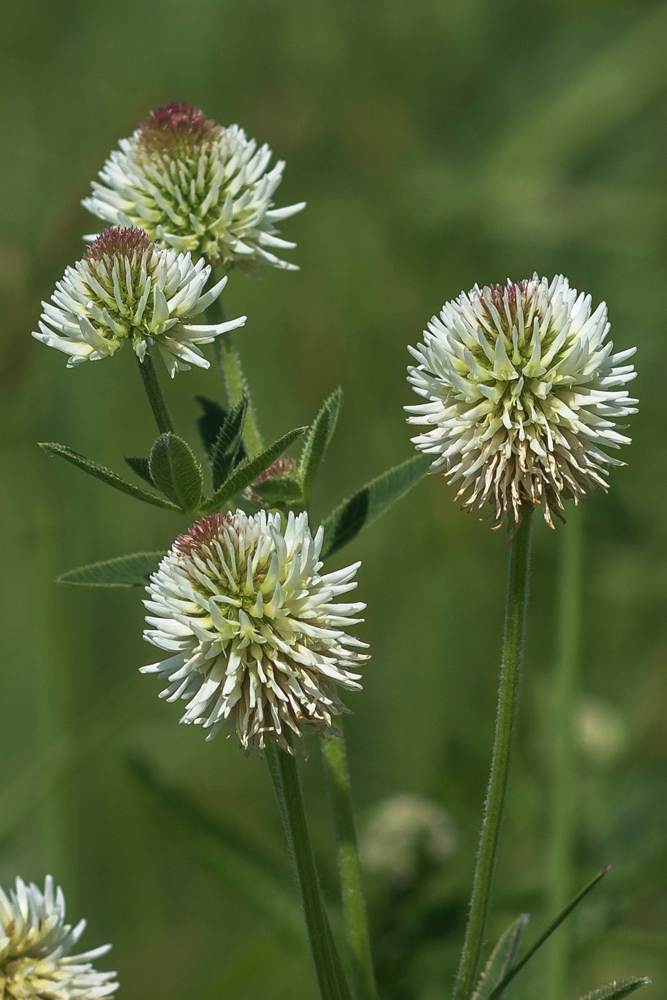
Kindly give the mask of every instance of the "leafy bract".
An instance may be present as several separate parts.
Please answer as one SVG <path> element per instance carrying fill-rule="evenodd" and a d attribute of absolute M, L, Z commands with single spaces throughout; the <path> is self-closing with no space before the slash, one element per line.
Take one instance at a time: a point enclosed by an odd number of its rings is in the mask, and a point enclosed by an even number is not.
<path fill-rule="evenodd" d="M 488 1000 L 494 990 L 501 982 L 513 964 L 523 931 L 529 918 L 529 914 L 523 913 L 508 928 L 501 937 L 493 950 L 470 1000 Z"/>
<path fill-rule="evenodd" d="M 386 472 L 370 482 L 337 507 L 324 522 L 325 535 L 321 557 L 326 558 L 346 545 L 364 528 L 381 516 L 391 505 L 407 493 L 426 473 L 431 462 L 431 457 L 423 455 L 417 455 Z"/>
<path fill-rule="evenodd" d="M 339 386 L 324 402 L 314 421 L 307 430 L 299 463 L 298 474 L 301 483 L 304 498 L 308 497 L 321 462 L 335 429 L 343 396 L 342 390 Z"/>
<path fill-rule="evenodd" d="M 166 553 L 162 551 L 140 552 L 95 563 L 66 572 L 57 577 L 56 582 L 64 584 L 93 587 L 122 588 L 145 585 Z"/>
<path fill-rule="evenodd" d="M 134 471 L 136 475 L 152 486 L 155 486 L 150 471 L 150 464 L 148 458 L 140 457 L 124 456 L 126 464 Z"/>
<path fill-rule="evenodd" d="M 236 495 L 248 486 L 278 458 L 284 453 L 287 448 L 305 432 L 305 426 L 293 430 L 284 435 L 253 459 L 246 459 L 237 466 L 228 478 L 212 496 L 205 501 L 200 511 L 205 514 L 220 508 L 226 504 Z"/>
<path fill-rule="evenodd" d="M 55 443 L 40 443 L 39 445 L 48 455 L 61 457 L 95 478 L 128 495 L 158 507 L 178 511 L 180 508 L 165 498 L 146 491 L 126 481 L 111 470 L 94 462 L 67 446 Z"/>
<path fill-rule="evenodd" d="M 651 984 L 651 980 L 646 977 L 640 977 L 618 981 L 614 981 L 602 987 L 587 994 L 580 1000 L 620 1000 L 641 987 Z"/>
<path fill-rule="evenodd" d="M 202 413 L 197 419 L 197 427 L 204 448 L 209 458 L 221 428 L 225 421 L 228 413 L 227 409 L 217 402 L 201 395 L 196 395 L 195 398 L 202 408 Z"/>
<path fill-rule="evenodd" d="M 237 463 L 242 443 L 243 428 L 248 406 L 248 401 L 246 396 L 230 410 L 219 432 L 210 454 L 212 481 L 214 490 L 218 489 L 228 477 L 231 471 Z"/>
<path fill-rule="evenodd" d="M 203 481 L 201 469 L 188 443 L 173 433 L 166 433 L 159 436 L 151 449 L 150 462 L 150 473 L 157 488 L 171 501 L 185 512 L 197 512 L 201 501 Z"/>
<path fill-rule="evenodd" d="M 302 500 L 302 487 L 299 481 L 291 477 L 269 477 L 260 483 L 252 485 L 252 491 L 268 503 L 293 503 Z"/>

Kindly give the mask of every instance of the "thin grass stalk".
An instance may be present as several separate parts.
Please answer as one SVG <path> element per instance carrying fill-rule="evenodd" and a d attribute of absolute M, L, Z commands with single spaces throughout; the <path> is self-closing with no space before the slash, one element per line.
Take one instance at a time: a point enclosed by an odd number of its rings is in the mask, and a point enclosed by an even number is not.
<path fill-rule="evenodd" d="M 308 831 L 302 790 L 295 757 L 277 747 L 270 739 L 266 746 L 266 756 L 278 803 L 292 860 L 295 877 L 300 891 L 309 941 L 319 989 L 322 1000 L 352 1000 L 350 992 L 323 902 L 311 843 Z"/>
<path fill-rule="evenodd" d="M 488 913 L 493 876 L 497 857 L 501 825 L 504 811 L 516 722 L 529 583 L 532 507 L 524 514 L 510 545 L 509 570 L 505 623 L 496 723 L 490 779 L 488 784 L 465 937 L 454 992 L 454 1000 L 468 1000 L 476 982 Z"/>
<path fill-rule="evenodd" d="M 583 559 L 584 513 L 580 506 L 571 512 L 560 538 L 560 563 L 559 567 L 556 656 L 552 726 L 554 737 L 554 764 L 552 805 L 550 810 L 552 821 L 548 868 L 548 913 L 559 913 L 572 895 L 574 882 L 573 857 L 577 818 L 577 768 L 574 723 L 579 684 Z M 560 1000 L 567 995 L 569 985 L 572 943 L 572 925 L 567 921 L 550 943 L 548 954 L 549 971 L 547 992 L 548 1000 Z"/>
<path fill-rule="evenodd" d="M 321 743 L 333 820 L 337 839 L 338 864 L 344 915 L 356 996 L 361 1000 L 378 1000 L 377 990 L 359 856 L 345 738 L 341 736 L 328 739 L 321 739 Z"/>
<path fill-rule="evenodd" d="M 174 432 L 174 426 L 172 421 L 153 357 L 150 350 L 147 350 L 142 361 L 137 356 L 137 361 L 143 385 L 160 434 Z"/>

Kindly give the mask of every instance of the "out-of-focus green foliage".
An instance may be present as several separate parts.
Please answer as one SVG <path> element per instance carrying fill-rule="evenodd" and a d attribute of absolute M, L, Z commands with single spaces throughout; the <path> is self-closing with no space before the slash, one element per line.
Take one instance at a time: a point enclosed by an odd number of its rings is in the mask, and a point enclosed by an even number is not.
<path fill-rule="evenodd" d="M 294 275 L 266 269 L 259 283 L 232 273 L 226 297 L 230 315 L 249 314 L 238 341 L 268 441 L 310 420 L 334 385 L 342 384 L 346 401 L 311 499 L 319 518 L 369 480 L 413 454 L 401 407 L 413 400 L 405 381 L 406 349 L 445 300 L 474 284 L 563 271 L 575 286 L 607 301 L 618 349 L 637 344 L 641 410 L 610 492 L 586 503 L 585 631 L 578 862 L 580 884 L 607 862 L 612 872 L 577 912 L 573 997 L 611 980 L 647 973 L 657 998 L 667 989 L 667 518 L 665 511 L 667 397 L 662 380 L 667 360 L 667 4 L 622 0 L 370 0 L 362 4 L 341 0 L 114 0 L 108 3 L 28 0 L 5 6 L 2 19 L 0 205 L 0 529 L 3 665 L 0 674 L 0 883 L 52 873 L 65 886 L 71 918 L 89 917 L 88 946 L 110 940 L 126 1000 L 252 1000 L 315 996 L 308 958 L 177 836 L 126 767 L 128 751 L 148 761 L 271 866 L 288 874 L 289 865 L 264 763 L 221 738 L 204 745 L 200 729 L 176 726 L 179 708 L 158 701 L 156 680 L 136 673 L 150 655 L 141 642 L 141 591 L 56 587 L 57 573 L 126 553 L 165 550 L 187 522 L 178 513 L 134 502 L 38 451 L 35 440 L 58 440 L 116 470 L 125 455 L 148 455 L 155 434 L 131 352 L 68 372 L 62 356 L 30 340 L 40 306 L 97 223 L 77 205 L 110 149 L 160 103 L 188 99 L 222 123 L 237 122 L 288 162 L 279 203 L 308 199 L 308 209 L 282 226 L 302 270 Z M 331 562 L 362 558 L 358 595 L 369 605 L 363 635 L 373 649 L 362 694 L 351 696 L 350 756 L 360 812 L 394 792 L 416 792 L 443 803 L 459 829 L 458 855 L 409 886 L 371 885 L 372 913 L 386 997 L 441 1000 L 453 980 L 488 765 L 503 607 L 506 539 L 453 504 L 453 489 L 433 478 L 418 486 Z M 489 937 L 493 942 L 523 909 L 543 926 L 551 758 L 550 706 L 555 562 L 559 534 L 538 524 L 520 731 Z M 177 430 L 189 439 L 200 410 L 194 395 L 221 399 L 215 372 L 182 373 L 166 387 Z M 335 904 L 333 853 L 319 758 L 313 751 L 303 771 L 327 892 Z M 543 996 L 539 955 L 507 991 L 519 1000 Z"/>

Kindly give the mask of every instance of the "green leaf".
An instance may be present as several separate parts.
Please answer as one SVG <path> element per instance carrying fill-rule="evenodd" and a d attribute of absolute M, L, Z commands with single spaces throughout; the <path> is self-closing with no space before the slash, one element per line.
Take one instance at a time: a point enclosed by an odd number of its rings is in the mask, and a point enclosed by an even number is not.
<path fill-rule="evenodd" d="M 523 931 L 529 918 L 529 914 L 523 913 L 511 924 L 498 941 L 488 961 L 472 996 L 471 1000 L 488 1000 L 493 990 L 502 980 L 513 964 Z"/>
<path fill-rule="evenodd" d="M 633 992 L 639 988 L 651 984 L 651 980 L 646 977 L 635 978 L 619 981 L 615 981 L 604 986 L 587 994 L 580 1000 L 619 1000 Z"/>
<path fill-rule="evenodd" d="M 432 460 L 427 455 L 418 455 L 389 470 L 366 485 L 336 508 L 324 522 L 325 534 L 322 557 L 326 558 L 346 545 L 364 528 L 381 516 L 391 505 L 403 496 L 425 475 Z"/>
<path fill-rule="evenodd" d="M 64 584 L 93 587 L 123 587 L 144 586 L 148 581 L 150 576 L 157 568 L 160 561 L 166 553 L 162 551 L 137 553 L 95 563 L 66 572 L 57 577 L 56 582 Z"/>
<path fill-rule="evenodd" d="M 195 398 L 202 408 L 203 412 L 197 419 L 197 428 L 206 453 L 210 457 L 221 428 L 226 420 L 228 411 L 217 402 L 201 395 L 196 395 Z"/>
<path fill-rule="evenodd" d="M 201 502 L 203 481 L 202 472 L 188 443 L 173 433 L 166 433 L 159 436 L 151 449 L 150 462 L 150 471 L 156 487 L 170 500 L 186 512 L 197 511 Z"/>
<path fill-rule="evenodd" d="M 243 429 L 248 406 L 247 396 L 245 397 L 230 410 L 225 421 L 220 430 L 210 456 L 213 488 L 218 489 L 226 479 L 232 469 L 237 463 L 238 454 L 241 446 Z"/>
<path fill-rule="evenodd" d="M 187 792 L 165 782 L 142 760 L 132 757 L 128 760 L 133 773 L 178 834 L 185 838 L 187 845 L 226 885 L 231 886 L 242 895 L 285 936 L 302 946 L 307 947 L 305 928 L 300 903 L 290 883 L 274 870 L 270 862 L 249 846 L 246 839 L 206 813 Z"/>
<path fill-rule="evenodd" d="M 39 445 L 48 455 L 61 457 L 95 478 L 128 495 L 158 507 L 173 510 L 180 510 L 177 506 L 162 497 L 148 492 L 124 480 L 111 470 L 94 462 L 66 446 L 55 443 L 40 443 Z"/>
<path fill-rule="evenodd" d="M 206 500 L 201 508 L 201 513 L 205 514 L 215 510 L 226 504 L 237 494 L 248 486 L 278 458 L 282 455 L 293 442 L 303 435 L 307 428 L 301 427 L 288 432 L 253 459 L 246 459 L 238 465 L 232 474 L 211 497 Z"/>
<path fill-rule="evenodd" d="M 342 390 L 339 386 L 325 401 L 315 419 L 307 430 L 299 465 L 298 475 L 302 484 L 304 498 L 308 497 L 325 452 L 331 439 L 336 425 L 343 396 Z"/>
<path fill-rule="evenodd" d="M 299 481 L 291 477 L 269 477 L 258 484 L 252 485 L 252 491 L 266 501 L 273 503 L 288 503 L 298 501 L 302 499 L 302 487 Z"/>
<path fill-rule="evenodd" d="M 125 461 L 135 474 L 152 486 L 155 486 L 150 471 L 149 459 L 142 457 L 130 457 L 124 456 Z"/>

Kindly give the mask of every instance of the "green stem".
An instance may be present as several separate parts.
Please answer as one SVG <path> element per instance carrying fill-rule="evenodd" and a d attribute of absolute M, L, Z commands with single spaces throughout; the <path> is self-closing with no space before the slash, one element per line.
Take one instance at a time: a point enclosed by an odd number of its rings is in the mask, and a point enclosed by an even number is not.
<path fill-rule="evenodd" d="M 358 1000 L 377 1000 L 378 996 L 372 956 L 355 827 L 351 787 L 344 736 L 322 739 L 321 743 L 330 796 L 331 807 L 338 845 L 338 862 L 346 927 L 352 962 L 352 971 Z"/>
<path fill-rule="evenodd" d="M 532 507 L 524 513 L 511 543 L 504 637 L 492 762 L 472 889 L 468 921 L 454 992 L 454 1000 L 467 1000 L 475 985 L 489 907 L 490 893 L 498 849 L 500 829 L 504 811 L 512 749 L 517 714 L 523 640 L 525 631 L 531 543 Z"/>
<path fill-rule="evenodd" d="M 152 355 L 148 349 L 142 361 L 137 357 L 138 365 L 145 391 L 155 419 L 158 429 L 161 434 L 175 431 Z"/>
<path fill-rule="evenodd" d="M 578 669 L 581 623 L 583 541 L 583 510 L 579 507 L 572 510 L 560 539 L 561 549 L 560 554 L 554 712 L 552 728 L 555 735 L 554 756 L 554 778 L 549 873 L 548 912 L 559 913 L 571 896 L 573 884 L 573 847 L 576 831 L 576 808 L 577 804 L 576 777 L 577 770 L 574 725 L 575 704 L 578 692 Z M 572 939 L 572 926 L 568 922 L 550 944 L 549 957 L 548 996 L 554 1000 L 560 1000 L 567 993 Z"/>
<path fill-rule="evenodd" d="M 295 758 L 290 754 L 279 749 L 272 740 L 268 740 L 265 751 L 292 859 L 295 877 L 300 891 L 310 946 L 320 993 L 322 1000 L 352 1000 L 330 927 L 321 894 L 312 847 L 308 831 L 301 786 Z"/>
<path fill-rule="evenodd" d="M 245 394 L 248 400 L 248 409 L 244 423 L 243 440 L 249 457 L 256 457 L 264 448 L 264 442 L 260 431 L 256 412 L 235 340 L 231 332 L 227 332 L 216 337 L 213 343 L 214 356 L 218 372 L 223 382 L 229 406 L 239 402 Z M 224 323 L 228 319 L 222 295 L 207 309 L 207 317 L 210 323 Z"/>

